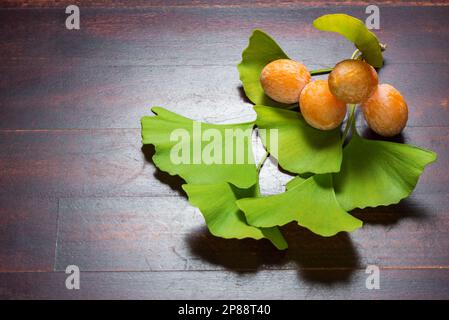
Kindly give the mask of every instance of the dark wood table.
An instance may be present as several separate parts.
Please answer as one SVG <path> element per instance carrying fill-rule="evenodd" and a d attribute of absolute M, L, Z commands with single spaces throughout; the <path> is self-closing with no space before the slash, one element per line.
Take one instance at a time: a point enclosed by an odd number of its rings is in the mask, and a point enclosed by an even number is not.
<path fill-rule="evenodd" d="M 236 66 L 253 28 L 262 28 L 275 37 L 290 56 L 302 61 L 311 69 L 328 67 L 352 54 L 352 45 L 339 36 L 314 30 L 310 22 L 323 13 L 345 12 L 365 20 L 365 3 L 348 1 L 330 5 L 322 2 L 282 1 L 197 0 L 143 1 L 77 1 L 81 11 L 81 30 L 65 29 L 65 7 L 73 1 L 0 1 L 0 299 L 27 298 L 124 298 L 167 299 L 177 298 L 260 299 L 449 298 L 449 5 L 430 1 L 421 3 L 380 1 L 381 28 L 377 33 L 382 42 L 387 42 L 386 64 L 380 73 L 381 81 L 394 84 L 406 96 L 410 109 L 409 123 L 400 140 L 434 150 L 439 154 L 438 162 L 427 168 L 412 196 L 398 205 L 354 212 L 366 224 L 354 233 L 322 238 L 289 224 L 284 229 L 291 248 L 284 252 L 277 251 L 266 241 L 218 239 L 209 234 L 199 211 L 189 205 L 181 188 L 182 180 L 156 170 L 150 159 L 153 150 L 141 145 L 139 118 L 150 113 L 150 106 L 159 105 L 192 118 L 217 123 L 246 121 L 254 118 L 254 112 L 243 96 Z M 81 290 L 67 290 L 65 268 L 73 263 L 81 268 Z M 263 184 L 266 192 L 281 192 L 284 183 L 272 169 L 266 169 Z M 380 266 L 380 290 L 366 289 L 366 265 Z"/>

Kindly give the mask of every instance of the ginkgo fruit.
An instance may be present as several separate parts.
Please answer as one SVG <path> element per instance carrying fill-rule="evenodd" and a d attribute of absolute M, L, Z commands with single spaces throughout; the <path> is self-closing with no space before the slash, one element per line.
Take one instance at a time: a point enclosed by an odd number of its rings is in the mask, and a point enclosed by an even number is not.
<path fill-rule="evenodd" d="M 296 61 L 288 59 L 280 59 L 271 62 L 265 66 L 260 75 L 260 81 L 266 95 L 275 101 L 287 104 L 297 103 L 301 92 L 305 85 L 311 81 L 311 75 L 307 68 L 302 64 Z"/>
<path fill-rule="evenodd" d="M 330 91 L 327 80 L 318 80 L 311 82 L 305 86 L 300 95 L 299 103 L 301 112 L 306 122 L 314 128 L 322 130 L 330 130 L 339 126 L 345 117 L 346 111 L 346 104 L 342 101 L 338 100 Z"/>
<path fill-rule="evenodd" d="M 369 127 L 378 134 L 387 137 L 395 136 L 401 132 L 406 125 L 408 118 L 408 107 L 406 101 L 397 89 L 388 84 L 380 84 L 372 95 L 362 105 L 364 117 L 367 122 Z"/>
<path fill-rule="evenodd" d="M 360 103 L 366 100 L 375 90 L 378 84 L 378 76 L 376 70 L 369 64 L 361 60 L 348 59 L 340 62 L 334 67 L 328 78 L 330 91 L 340 100 L 349 103 Z"/>

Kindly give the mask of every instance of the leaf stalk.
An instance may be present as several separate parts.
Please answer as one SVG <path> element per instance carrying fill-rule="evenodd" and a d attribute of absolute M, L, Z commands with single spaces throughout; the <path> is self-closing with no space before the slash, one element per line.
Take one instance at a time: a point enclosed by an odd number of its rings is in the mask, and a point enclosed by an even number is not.
<path fill-rule="evenodd" d="M 343 144 L 351 127 L 354 127 L 355 119 L 355 112 L 356 104 L 351 104 L 349 105 L 350 109 L 350 113 L 342 136 L 342 144 Z"/>

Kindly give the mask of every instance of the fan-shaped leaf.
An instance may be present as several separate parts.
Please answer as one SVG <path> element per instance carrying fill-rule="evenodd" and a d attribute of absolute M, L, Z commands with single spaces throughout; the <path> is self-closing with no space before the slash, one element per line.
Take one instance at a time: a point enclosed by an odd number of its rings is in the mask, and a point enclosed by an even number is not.
<path fill-rule="evenodd" d="M 299 176 L 296 176 L 287 183 L 285 187 L 287 192 L 289 190 L 290 190 L 304 182 L 304 181 L 308 179 L 303 177 Z"/>
<path fill-rule="evenodd" d="M 159 107 L 151 108 L 157 116 L 147 117 L 141 119 L 143 144 L 153 144 L 156 151 L 152 159 L 158 168 L 171 174 L 181 176 L 187 183 L 196 184 L 211 184 L 225 182 L 229 182 L 241 188 L 247 188 L 255 184 L 257 180 L 257 173 L 253 158 L 251 144 L 251 138 L 253 123 L 248 123 L 225 125 L 217 125 L 197 122 L 181 116 Z"/>
<path fill-rule="evenodd" d="M 260 129 L 265 129 L 265 134 L 261 134 L 261 139 L 268 150 L 278 161 L 282 168 L 293 173 L 320 173 L 337 172 L 339 171 L 342 158 L 342 153 L 340 133 L 338 129 L 327 131 L 322 131 L 309 126 L 298 112 L 258 105 L 253 108 L 257 114 L 256 126 Z M 272 135 L 273 129 L 277 129 L 278 139 L 273 139 Z"/>
<path fill-rule="evenodd" d="M 237 205 L 244 213 L 249 224 L 260 227 L 282 226 L 292 221 L 297 221 L 299 225 L 303 226 L 309 229 L 313 232 L 322 236 L 331 236 L 341 231 L 345 231 L 350 232 L 362 226 L 362 222 L 349 214 L 341 208 L 335 197 L 334 191 L 332 187 L 332 174 L 325 174 L 323 175 L 314 175 L 301 183 L 297 183 L 294 187 L 281 194 L 259 198 L 246 198 L 237 201 Z"/>
<path fill-rule="evenodd" d="M 274 40 L 268 35 L 262 31 L 255 29 L 250 38 L 248 47 L 242 52 L 242 60 L 238 66 L 238 69 L 246 96 L 255 104 L 285 107 L 290 105 L 283 104 L 275 101 L 266 96 L 260 82 L 260 75 L 264 67 L 271 62 L 278 59 L 289 59 L 288 57 Z"/>
<path fill-rule="evenodd" d="M 206 221 L 208 227 L 211 233 L 216 236 L 226 238 L 235 238 L 239 239 L 246 238 L 260 239 L 265 238 L 269 239 L 277 248 L 282 250 L 287 248 L 288 246 L 280 231 L 277 227 L 263 228 L 258 228 L 247 224 L 244 214 L 240 210 L 235 203 L 237 199 L 244 197 L 254 197 L 258 195 L 258 188 L 256 185 L 247 189 L 240 189 L 227 183 L 220 183 L 209 185 L 193 185 L 187 184 L 182 186 L 188 195 L 190 203 L 200 209 Z"/>
<path fill-rule="evenodd" d="M 355 208 L 375 207 L 381 205 L 388 205 L 397 203 L 402 199 L 410 195 L 414 188 L 425 166 L 435 161 L 437 156 L 434 152 L 422 149 L 414 146 L 384 141 L 369 140 L 361 138 L 355 131 L 352 138 L 343 151 L 343 160 L 340 173 L 334 173 L 334 184 L 337 200 L 345 210 L 351 210 Z"/>

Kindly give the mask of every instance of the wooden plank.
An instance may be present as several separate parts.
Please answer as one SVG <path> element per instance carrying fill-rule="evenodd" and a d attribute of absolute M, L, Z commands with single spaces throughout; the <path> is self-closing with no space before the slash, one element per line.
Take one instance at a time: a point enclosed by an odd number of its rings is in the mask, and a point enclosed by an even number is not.
<path fill-rule="evenodd" d="M 0 167 L 2 171 L 0 178 L 0 192 L 7 194 L 19 194 L 30 197 L 46 197 L 141 196 L 174 195 L 184 194 L 180 188 L 182 180 L 156 170 L 153 164 L 148 162 L 152 154 L 152 148 L 146 146 L 143 154 L 139 129 L 123 129 L 119 130 L 107 129 L 102 130 L 0 131 Z M 445 172 L 448 165 L 447 147 L 449 136 L 449 128 L 424 128 L 417 127 L 406 129 L 402 138 L 403 141 L 436 151 L 439 155 L 439 161 L 426 169 L 415 192 L 428 194 L 435 193 L 448 193 L 449 177 Z M 285 179 L 278 180 L 274 177 L 268 177 L 266 181 L 268 193 L 281 191 Z M 270 170 L 277 170 L 274 166 Z"/>
<path fill-rule="evenodd" d="M 60 199 L 56 270 L 65 270 L 67 265 L 74 264 L 86 271 L 111 271 L 218 270 L 255 271 L 260 269 L 345 268 L 360 268 L 372 263 L 384 267 L 411 267 L 436 266 L 449 267 L 449 236 L 447 232 L 449 225 L 448 194 L 440 195 L 416 195 L 399 205 L 356 212 L 357 217 L 367 222 L 363 228 L 351 234 L 343 233 L 331 238 L 323 238 L 293 224 L 282 228 L 291 247 L 286 252 L 278 251 L 265 240 L 229 240 L 213 237 L 206 229 L 200 212 L 189 206 L 185 199 L 169 197 L 147 198 L 100 198 Z"/>
<path fill-rule="evenodd" d="M 261 28 L 272 34 L 291 57 L 302 61 L 311 68 L 331 66 L 337 62 L 350 56 L 354 46 L 336 34 L 318 31 L 312 27 L 313 19 L 325 13 L 344 12 L 365 20 L 364 7 L 338 7 L 314 8 L 299 6 L 274 8 L 269 7 L 251 8 L 244 7 L 188 8 L 113 9 L 83 8 L 81 31 L 68 31 L 63 24 L 67 16 L 64 10 L 52 10 L 38 9 L 20 10 L 8 9 L 0 10 L 0 55 L 5 65 L 56 65 L 121 66 L 186 65 L 235 65 L 240 59 L 242 50 L 246 47 L 250 33 L 255 28 Z M 389 45 L 386 55 L 388 63 L 426 63 L 433 62 L 448 63 L 447 52 L 449 48 L 447 38 L 449 6 L 401 7 L 381 7 L 381 30 L 375 31 L 381 41 Z"/>
<path fill-rule="evenodd" d="M 52 271 L 54 267 L 56 236 L 57 199 L 28 198 L 19 194 L 9 193 L 6 194 L 2 192 L 0 196 L 0 272 L 31 271 Z"/>
<path fill-rule="evenodd" d="M 190 66 L 144 67 L 86 67 L 82 68 L 57 66 L 55 67 L 27 66 L 21 67 L 3 68 L 0 83 L 0 129 L 41 129 L 90 128 L 94 129 L 109 128 L 139 128 L 142 115 L 151 115 L 150 106 L 162 106 L 194 119 L 216 123 L 250 121 L 256 117 L 251 105 L 244 98 L 237 70 L 234 66 L 217 66 L 195 67 Z M 449 64 L 396 64 L 386 66 L 380 73 L 381 82 L 393 84 L 404 96 L 408 102 L 410 111 L 408 126 L 445 126 L 449 111 L 449 102 L 446 91 L 449 84 Z"/>
<path fill-rule="evenodd" d="M 449 116 L 449 98 L 446 92 L 449 85 L 449 65 L 443 64 L 403 64 L 399 65 L 386 65 L 379 73 L 379 79 L 380 83 L 388 83 L 392 85 L 400 91 L 406 100 L 409 108 L 409 115 L 408 126 L 447 126 L 446 120 Z M 365 123 L 361 114 L 357 122 L 361 125 Z"/>
<path fill-rule="evenodd" d="M 250 104 L 245 102 L 241 95 L 239 78 L 236 67 L 183 67 L 92 67 L 78 68 L 74 67 L 36 67 L 6 68 L 0 78 L 7 78 L 0 82 L 0 129 L 44 129 L 87 128 L 97 129 L 106 128 L 140 128 L 140 118 L 145 115 L 151 115 L 150 106 L 161 106 L 194 119 L 215 123 L 232 122 L 243 122 L 253 120 L 255 115 Z"/>
<path fill-rule="evenodd" d="M 290 224 L 284 228 L 291 249 L 279 253 L 267 241 L 225 240 L 213 237 L 206 231 L 200 212 L 189 206 L 180 189 L 181 180 L 159 172 L 146 160 L 152 155 L 151 147 L 141 151 L 139 117 L 149 113 L 148 106 L 158 104 L 195 119 L 214 122 L 246 121 L 255 117 L 238 88 L 240 84 L 235 66 L 253 28 L 263 28 L 275 37 L 292 57 L 304 61 L 310 68 L 327 67 L 351 54 L 353 46 L 335 35 L 313 30 L 311 21 L 320 14 L 342 11 L 364 19 L 365 3 L 346 1 L 335 7 L 324 7 L 322 2 L 283 1 L 274 3 L 263 0 L 247 3 L 238 0 L 189 3 L 183 0 L 157 1 L 89 1 L 82 4 L 82 26 L 80 31 L 67 31 L 64 26 L 66 1 L 0 1 L 0 20 L 0 298 L 168 298 L 271 299 L 291 298 L 377 298 L 448 299 L 449 263 L 448 247 L 449 187 L 447 146 L 449 138 L 447 88 L 449 81 L 448 6 L 431 6 L 434 2 L 381 5 L 381 30 L 377 32 L 381 41 L 388 43 L 385 68 L 380 72 L 381 81 L 393 84 L 403 92 L 410 104 L 410 125 L 398 140 L 433 149 L 439 153 L 439 161 L 426 170 L 414 195 L 400 205 L 354 212 L 367 223 L 361 231 L 324 239 Z M 78 264 L 82 269 L 81 291 L 65 290 L 63 272 L 47 272 L 54 269 L 63 271 L 68 264 Z M 378 264 L 381 268 L 381 290 L 365 290 L 366 264 Z M 267 166 L 263 169 L 265 193 L 280 192 L 285 181 L 274 174 L 274 167 Z"/>
<path fill-rule="evenodd" d="M 107 10 L 91 9 L 86 14 L 86 25 L 82 32 L 74 33 L 61 29 L 62 19 L 54 10 L 0 11 L 2 27 L 0 53 L 3 62 L 0 77 L 0 129 L 107 128 L 136 128 L 142 115 L 148 114 L 150 105 L 161 105 L 195 118 L 215 122 L 246 121 L 254 115 L 243 97 L 235 65 L 238 61 L 252 27 L 267 27 L 277 37 L 288 52 L 298 52 L 312 68 L 327 66 L 348 56 L 352 46 L 332 34 L 320 33 L 310 27 L 311 15 L 322 10 L 298 8 L 294 10 L 263 8 L 255 11 L 220 8 L 209 9 L 175 9 L 152 9 L 147 11 L 119 10 L 117 14 Z M 443 126 L 449 112 L 448 101 L 445 91 L 449 83 L 447 56 L 449 42 L 447 38 L 448 23 L 446 8 L 401 8 L 387 8 L 382 21 L 386 25 L 380 32 L 380 37 L 386 36 L 390 47 L 386 54 L 387 64 L 380 74 L 382 82 L 391 83 L 400 89 L 410 104 L 410 126 Z M 330 48 L 320 51 L 317 58 L 317 48 Z M 407 19 L 414 12 L 416 19 Z M 400 24 L 396 19 L 405 19 Z"/>
<path fill-rule="evenodd" d="M 2 193 L 44 197 L 94 196 L 119 194 L 132 196 L 139 195 L 178 194 L 170 186 L 161 182 L 171 183 L 174 188 L 180 188 L 181 180 L 169 176 L 156 171 L 154 166 L 146 161 L 142 148 L 139 130 L 101 130 L 47 131 L 16 131 L 0 133 L 1 138 L 0 165 L 2 172 L 0 179 L 0 189 Z"/>
<path fill-rule="evenodd" d="M 212 272 L 89 272 L 81 272 L 80 290 L 67 290 L 64 285 L 66 274 L 62 273 L 0 273 L 0 299 L 220 299 L 224 300 L 235 299 L 398 299 L 449 299 L 449 269 L 424 269 L 422 270 L 380 270 L 380 290 L 367 290 L 365 284 L 367 275 L 364 270 L 309 270 L 306 274 L 295 270 L 279 271 L 264 271 L 248 274 L 241 274 L 228 271 Z"/>

